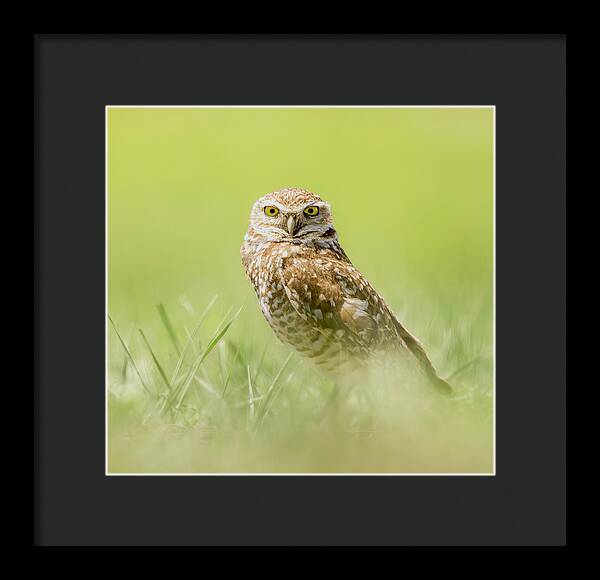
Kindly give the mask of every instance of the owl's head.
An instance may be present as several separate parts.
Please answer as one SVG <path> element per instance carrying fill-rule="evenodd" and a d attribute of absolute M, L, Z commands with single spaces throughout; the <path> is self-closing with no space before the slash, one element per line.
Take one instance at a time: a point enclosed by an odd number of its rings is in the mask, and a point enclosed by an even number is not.
<path fill-rule="evenodd" d="M 288 241 L 296 243 L 302 243 L 322 237 L 335 237 L 330 206 L 316 194 L 303 189 L 293 188 L 286 188 L 266 195 L 257 200 L 253 206 L 250 216 L 250 229 L 254 236 L 258 236 L 268 241 Z"/>

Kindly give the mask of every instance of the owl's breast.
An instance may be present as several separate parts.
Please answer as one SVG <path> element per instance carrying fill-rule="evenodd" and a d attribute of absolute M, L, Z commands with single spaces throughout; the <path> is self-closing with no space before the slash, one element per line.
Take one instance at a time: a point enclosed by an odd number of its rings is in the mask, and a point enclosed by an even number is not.
<path fill-rule="evenodd" d="M 305 252 L 303 248 L 290 244 L 277 243 L 260 252 L 256 252 L 248 262 L 244 264 L 257 296 L 262 313 L 279 340 L 291 346 L 303 356 L 308 358 L 325 371 L 332 371 L 355 364 L 353 358 L 340 340 L 341 336 L 332 330 L 317 327 L 300 314 L 290 300 L 284 278 L 285 264 L 297 257 L 304 257 Z"/>
<path fill-rule="evenodd" d="M 255 254 L 245 265 L 247 274 L 254 288 L 263 314 L 279 338 L 288 342 L 300 333 L 305 333 L 311 328 L 297 313 L 290 302 L 285 289 L 285 282 L 282 275 L 284 260 L 298 251 L 296 247 L 286 244 L 277 244 L 273 243 Z"/>

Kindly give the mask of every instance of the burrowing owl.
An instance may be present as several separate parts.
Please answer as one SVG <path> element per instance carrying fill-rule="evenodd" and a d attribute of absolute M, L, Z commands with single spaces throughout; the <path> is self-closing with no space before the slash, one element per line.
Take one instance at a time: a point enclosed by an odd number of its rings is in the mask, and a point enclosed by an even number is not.
<path fill-rule="evenodd" d="M 352 264 L 340 244 L 333 225 L 331 207 L 317 195 L 304 189 L 289 188 L 267 194 L 254 203 L 250 216 L 250 222 L 241 250 L 242 262 L 255 290 L 263 313 L 278 338 L 291 346 L 326 372 L 335 373 L 364 365 L 381 353 L 404 355 L 416 362 L 432 384 L 444 391 L 452 390 L 447 382 L 440 378 L 419 341 L 403 327 L 383 299 Z"/>

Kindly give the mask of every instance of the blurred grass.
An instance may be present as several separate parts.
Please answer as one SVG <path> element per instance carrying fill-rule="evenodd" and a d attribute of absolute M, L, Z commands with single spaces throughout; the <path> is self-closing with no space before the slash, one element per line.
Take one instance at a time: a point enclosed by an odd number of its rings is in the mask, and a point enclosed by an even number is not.
<path fill-rule="evenodd" d="M 108 287 L 109 312 L 132 358 L 128 356 L 112 327 L 109 331 L 109 472 L 490 472 L 491 466 L 492 419 L 493 125 L 491 109 L 109 109 Z M 353 262 L 367 276 L 409 328 L 422 339 L 441 373 L 447 375 L 477 359 L 453 380 L 459 391 L 453 401 L 428 400 L 389 380 L 375 380 L 355 391 L 333 420 L 318 421 L 333 386 L 293 355 L 274 390 L 268 391 L 290 351 L 276 341 L 260 313 L 240 264 L 239 250 L 253 201 L 264 193 L 287 186 L 305 187 L 319 193 L 332 204 L 340 240 Z M 189 381 L 179 413 L 161 412 L 175 370 Z M 243 304 L 242 312 L 193 373 L 194 363 Z M 152 395 L 143 391 L 136 368 Z M 201 316 L 216 294 L 219 299 Z"/>

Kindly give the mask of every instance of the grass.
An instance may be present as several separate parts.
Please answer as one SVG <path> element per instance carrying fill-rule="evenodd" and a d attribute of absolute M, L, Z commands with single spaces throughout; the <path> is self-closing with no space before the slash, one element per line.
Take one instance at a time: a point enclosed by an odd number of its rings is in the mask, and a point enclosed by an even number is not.
<path fill-rule="evenodd" d="M 111 317 L 109 385 L 109 473 L 411 473 L 416 472 L 485 473 L 491 471 L 492 418 L 491 355 L 455 332 L 447 335 L 445 369 L 454 369 L 453 379 L 457 392 L 450 398 L 419 391 L 417 386 L 400 382 L 396 376 L 373 376 L 328 409 L 334 385 L 267 334 L 263 335 L 264 344 L 231 332 L 243 311 L 220 315 L 215 298 L 196 319 L 176 329 L 163 305 L 151 330 L 161 348 L 153 347 L 145 331 L 140 328 L 126 340 Z M 221 319 L 211 328 L 207 322 Z M 186 336 L 180 348 L 178 336 Z"/>

